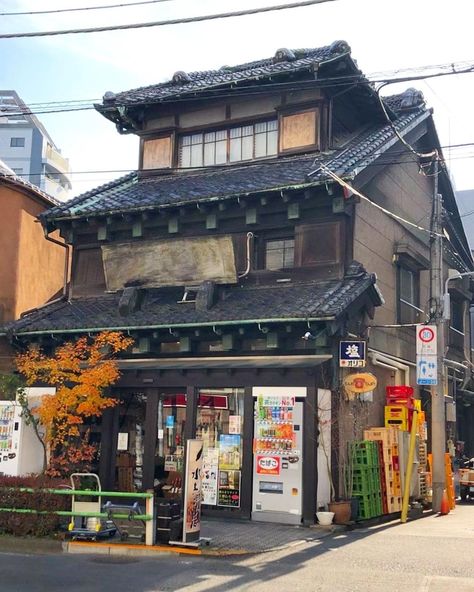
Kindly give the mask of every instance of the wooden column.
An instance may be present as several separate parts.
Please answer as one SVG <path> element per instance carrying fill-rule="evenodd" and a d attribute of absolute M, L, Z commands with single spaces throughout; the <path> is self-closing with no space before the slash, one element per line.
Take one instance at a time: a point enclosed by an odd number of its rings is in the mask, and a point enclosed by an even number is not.
<path fill-rule="evenodd" d="M 250 519 L 252 506 L 252 492 L 253 470 L 253 449 L 252 444 L 253 440 L 254 420 L 254 400 L 252 394 L 252 386 L 245 387 L 244 400 L 244 412 L 242 442 L 243 449 L 241 483 L 241 516 Z"/>
<path fill-rule="evenodd" d="M 152 489 L 154 484 L 155 455 L 157 436 L 157 423 L 158 407 L 159 393 L 158 389 L 147 389 L 146 392 L 147 397 L 146 404 L 145 427 L 144 452 L 143 465 L 143 479 L 142 486 L 143 490 Z"/>
<path fill-rule="evenodd" d="M 316 386 L 312 385 L 307 387 L 307 396 L 304 403 L 303 422 L 303 434 L 304 438 L 303 445 L 303 525 L 309 525 L 314 524 L 315 520 L 317 488 L 318 473 L 317 470 L 317 398 L 317 391 Z"/>
<path fill-rule="evenodd" d="M 112 408 L 107 408 L 104 412 L 102 417 L 101 436 L 101 446 L 99 466 L 99 475 L 101 482 L 102 490 L 113 490 L 115 483 L 115 477 L 116 457 L 119 423 L 119 405 Z"/>

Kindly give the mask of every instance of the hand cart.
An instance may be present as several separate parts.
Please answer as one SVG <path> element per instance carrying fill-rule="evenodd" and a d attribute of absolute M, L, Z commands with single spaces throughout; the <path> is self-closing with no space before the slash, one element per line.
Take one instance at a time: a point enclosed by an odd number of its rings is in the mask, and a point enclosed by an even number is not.
<path fill-rule="evenodd" d="M 141 508 L 138 502 L 134 502 L 133 504 L 115 504 L 108 500 L 103 507 L 103 511 L 107 513 L 109 522 L 113 524 L 122 541 L 123 541 L 129 538 L 137 538 L 145 542 L 145 532 L 146 522 L 142 520 L 134 518 L 142 514 Z M 141 524 L 143 527 L 143 532 L 138 534 L 130 531 L 131 529 L 123 526 L 124 520 L 125 519 L 116 517 L 117 514 L 128 514 L 128 520 L 127 525 L 130 526 Z"/>
<path fill-rule="evenodd" d="M 91 473 L 73 473 L 70 477 L 72 490 L 90 491 L 92 495 L 72 495 L 72 512 L 80 514 L 81 512 L 88 513 L 101 513 L 101 496 L 94 496 L 94 492 L 101 491 L 101 484 L 98 475 Z M 68 527 L 69 536 L 74 540 L 95 540 L 115 536 L 117 529 L 113 522 L 96 517 L 78 515 L 72 517 Z"/>

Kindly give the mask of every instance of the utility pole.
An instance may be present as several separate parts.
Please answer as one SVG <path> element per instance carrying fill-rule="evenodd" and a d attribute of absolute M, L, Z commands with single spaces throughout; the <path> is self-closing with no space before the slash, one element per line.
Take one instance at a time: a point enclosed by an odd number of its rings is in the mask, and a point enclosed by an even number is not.
<path fill-rule="evenodd" d="M 445 349 L 443 305 L 444 284 L 443 267 L 443 238 L 442 215 L 442 197 L 438 192 L 438 157 L 436 154 L 434 164 L 434 193 L 433 214 L 431 227 L 432 235 L 430 249 L 430 276 L 432 307 L 432 322 L 437 326 L 437 385 L 430 386 L 432 407 L 431 424 L 432 478 L 432 503 L 433 511 L 439 512 L 445 487 L 445 464 L 446 436 L 444 382 L 444 355 Z"/>

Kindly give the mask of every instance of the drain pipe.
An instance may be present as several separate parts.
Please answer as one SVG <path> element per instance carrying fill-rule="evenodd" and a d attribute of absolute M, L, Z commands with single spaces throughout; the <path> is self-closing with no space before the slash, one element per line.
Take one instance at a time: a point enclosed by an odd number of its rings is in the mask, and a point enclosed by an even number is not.
<path fill-rule="evenodd" d="M 66 249 L 65 258 L 62 293 L 60 297 L 54 299 L 49 301 L 44 304 L 34 308 L 24 311 L 20 315 L 20 319 L 27 315 L 38 310 L 40 310 L 45 307 L 58 302 L 67 300 L 68 294 L 68 288 L 67 290 L 69 271 L 70 247 L 71 246 L 66 243 L 58 240 L 49 236 L 45 229 L 44 233 L 46 240 Z"/>
<path fill-rule="evenodd" d="M 238 273 L 238 278 L 241 279 L 245 277 L 250 273 L 251 265 L 251 239 L 255 238 L 252 232 L 248 232 L 247 234 L 246 249 L 246 255 L 247 263 L 245 271 L 239 274 Z"/>
<path fill-rule="evenodd" d="M 410 386 L 410 365 L 401 362 L 385 354 L 382 354 L 373 350 L 369 350 L 369 356 L 373 365 L 392 370 L 396 373 L 396 383 L 402 383 L 400 373 L 403 372 L 403 385 Z"/>

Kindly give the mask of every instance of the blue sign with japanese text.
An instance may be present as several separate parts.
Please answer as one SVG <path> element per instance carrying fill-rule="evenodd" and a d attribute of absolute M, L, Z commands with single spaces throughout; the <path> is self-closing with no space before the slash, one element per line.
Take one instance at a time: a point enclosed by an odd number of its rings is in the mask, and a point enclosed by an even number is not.
<path fill-rule="evenodd" d="M 339 360 L 339 367 L 350 367 L 354 368 L 359 367 L 365 367 L 366 363 L 366 341 L 340 341 Z"/>

